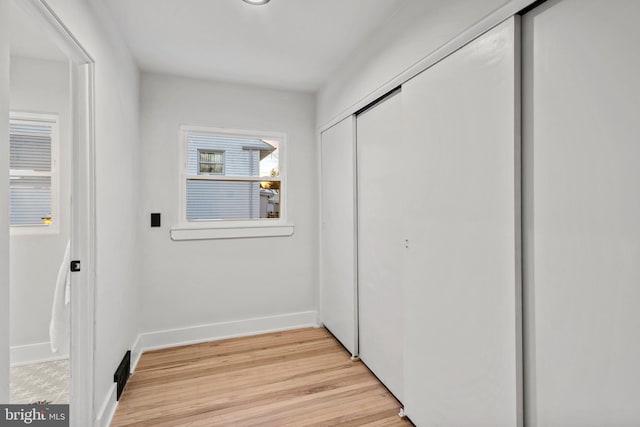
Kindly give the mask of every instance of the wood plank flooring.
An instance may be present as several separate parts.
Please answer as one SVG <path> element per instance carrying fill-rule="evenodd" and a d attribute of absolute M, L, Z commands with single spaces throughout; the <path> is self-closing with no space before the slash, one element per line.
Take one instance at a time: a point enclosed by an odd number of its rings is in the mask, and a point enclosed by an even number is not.
<path fill-rule="evenodd" d="M 121 398 L 112 426 L 155 426 L 309 426 L 365 425 L 370 426 L 411 426 L 410 422 L 399 417 L 400 404 L 381 384 L 362 363 L 350 361 L 350 356 L 326 329 L 305 329 L 223 340 L 144 353 Z"/>

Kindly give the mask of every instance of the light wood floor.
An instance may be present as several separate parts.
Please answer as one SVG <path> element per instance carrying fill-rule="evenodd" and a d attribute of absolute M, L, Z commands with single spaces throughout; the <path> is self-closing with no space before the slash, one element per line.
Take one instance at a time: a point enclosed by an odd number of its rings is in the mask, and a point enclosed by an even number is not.
<path fill-rule="evenodd" d="M 112 426 L 155 426 L 285 426 L 326 425 L 411 426 L 410 422 L 397 417 L 401 406 L 362 363 L 351 361 L 349 355 L 325 329 L 305 329 L 218 341 L 144 353 L 121 398 Z"/>

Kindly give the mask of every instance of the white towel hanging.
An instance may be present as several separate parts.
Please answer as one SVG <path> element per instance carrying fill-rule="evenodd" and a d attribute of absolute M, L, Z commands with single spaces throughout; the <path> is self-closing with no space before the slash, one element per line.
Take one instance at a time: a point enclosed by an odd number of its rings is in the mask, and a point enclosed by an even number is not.
<path fill-rule="evenodd" d="M 68 353 L 69 347 L 70 323 L 70 273 L 69 269 L 70 261 L 70 240 L 66 248 L 62 263 L 59 269 L 56 282 L 52 310 L 52 314 L 49 331 L 50 333 L 50 343 L 51 349 L 55 354 L 62 349 L 62 354 Z"/>

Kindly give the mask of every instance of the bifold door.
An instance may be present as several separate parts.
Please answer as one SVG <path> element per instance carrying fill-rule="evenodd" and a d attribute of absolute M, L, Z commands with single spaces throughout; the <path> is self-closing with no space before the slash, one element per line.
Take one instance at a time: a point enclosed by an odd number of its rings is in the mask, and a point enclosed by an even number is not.
<path fill-rule="evenodd" d="M 355 118 L 349 117 L 321 134 L 322 205 L 322 266 L 321 311 L 322 322 L 353 355 L 357 355 L 356 304 L 356 246 L 355 145 Z"/>
<path fill-rule="evenodd" d="M 403 206 L 404 201 L 403 180 L 407 153 L 402 135 L 401 92 L 397 92 L 357 116 L 358 236 L 359 357 L 400 401 L 403 397 L 403 314 L 404 234 Z"/>
<path fill-rule="evenodd" d="M 512 18 L 478 38 L 403 85 L 402 102 L 404 137 L 408 144 L 402 166 L 411 172 L 404 184 L 409 195 L 404 211 L 409 239 L 405 272 L 404 331 L 405 411 L 416 425 L 456 427 L 516 427 L 521 422 L 520 337 L 519 203 L 518 46 L 516 41 L 517 21 Z"/>

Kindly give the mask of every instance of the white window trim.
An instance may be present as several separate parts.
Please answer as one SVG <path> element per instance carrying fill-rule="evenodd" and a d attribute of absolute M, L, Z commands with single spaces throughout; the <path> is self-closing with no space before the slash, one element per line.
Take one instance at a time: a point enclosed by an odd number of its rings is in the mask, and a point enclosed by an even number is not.
<path fill-rule="evenodd" d="M 179 130 L 180 146 L 180 184 L 180 199 L 178 216 L 180 223 L 169 230 L 173 241 L 194 240 L 224 239 L 264 237 L 291 236 L 294 232 L 294 225 L 287 221 L 287 207 L 288 203 L 287 186 L 287 134 L 278 132 L 237 130 L 204 126 L 181 125 Z M 279 141 L 279 176 L 281 184 L 280 193 L 280 218 L 263 219 L 192 221 L 187 220 L 186 209 L 188 146 L 187 135 L 191 132 L 199 132 L 220 135 L 253 138 L 275 139 Z M 216 180 L 233 180 L 234 177 L 215 175 Z M 264 181 L 264 178 L 255 177 L 255 181 Z M 243 182 L 252 179 L 247 177 L 242 177 Z"/>
<path fill-rule="evenodd" d="M 18 120 L 26 122 L 39 123 L 45 122 L 51 125 L 51 209 L 52 223 L 49 225 L 10 225 L 10 235 L 31 235 L 58 234 L 60 231 L 60 217 L 59 200 L 60 196 L 59 181 L 59 117 L 57 114 L 16 111 L 10 111 L 10 121 Z"/>

